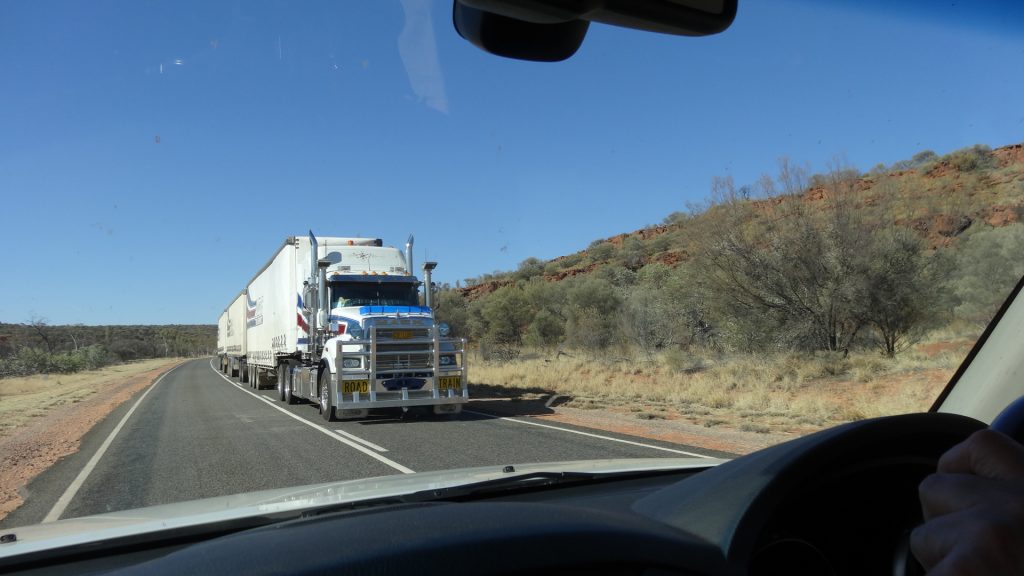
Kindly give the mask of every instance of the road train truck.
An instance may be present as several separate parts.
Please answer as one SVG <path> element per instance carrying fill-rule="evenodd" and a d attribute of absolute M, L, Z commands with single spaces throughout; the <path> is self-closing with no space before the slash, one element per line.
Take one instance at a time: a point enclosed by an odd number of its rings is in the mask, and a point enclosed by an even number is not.
<path fill-rule="evenodd" d="M 430 275 L 437 263 L 425 261 L 423 283 L 413 273 L 413 236 L 409 237 L 404 253 L 376 238 L 318 237 L 310 235 L 289 237 L 222 314 L 218 323 L 218 349 L 221 369 L 253 388 L 276 387 L 278 400 L 292 404 L 304 399 L 317 404 L 324 420 L 364 418 L 371 409 L 429 407 L 437 414 L 458 414 L 468 399 L 465 339 L 451 337 L 447 324 L 436 322 L 431 304 Z"/>
<path fill-rule="evenodd" d="M 241 291 L 221 314 L 218 321 L 217 342 L 218 357 L 220 364 L 221 371 L 233 377 L 245 375 L 246 340 L 245 313 L 245 292 Z"/>

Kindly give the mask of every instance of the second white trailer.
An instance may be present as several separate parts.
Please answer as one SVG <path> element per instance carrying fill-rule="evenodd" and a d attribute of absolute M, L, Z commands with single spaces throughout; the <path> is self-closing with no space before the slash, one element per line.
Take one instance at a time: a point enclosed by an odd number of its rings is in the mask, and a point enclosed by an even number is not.
<path fill-rule="evenodd" d="M 234 376 L 245 375 L 245 369 L 247 334 L 245 323 L 245 291 L 235 297 L 225 310 L 221 314 L 218 320 L 218 332 L 217 336 L 218 356 L 222 372 Z"/>

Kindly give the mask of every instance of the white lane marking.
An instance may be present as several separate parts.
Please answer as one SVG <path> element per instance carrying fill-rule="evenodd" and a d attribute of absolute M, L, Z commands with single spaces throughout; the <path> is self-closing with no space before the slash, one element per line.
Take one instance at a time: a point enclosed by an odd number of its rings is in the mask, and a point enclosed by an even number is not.
<path fill-rule="evenodd" d="M 145 398 L 167 375 L 185 364 L 183 363 L 164 373 L 153 382 L 123 417 L 68 487 L 41 522 L 45 523 L 58 520 L 107 450 L 117 435 Z"/>
<path fill-rule="evenodd" d="M 388 450 L 376 444 L 350 433 L 340 430 L 335 429 L 335 432 L 356 442 L 358 442 L 379 452 L 388 452 Z"/>
<path fill-rule="evenodd" d="M 329 429 L 311 422 L 277 405 L 272 401 L 241 386 L 218 371 L 211 360 L 210 365 L 211 370 L 226 381 L 234 386 L 239 390 L 248 394 L 286 415 L 323 433 L 330 437 L 371 457 L 405 474 L 413 474 L 413 470 L 375 452 L 369 448 L 339 435 Z"/>
<path fill-rule="evenodd" d="M 575 430 L 561 427 L 508 417 L 504 417 L 471 410 L 463 409 L 464 412 L 515 423 L 536 426 L 585 436 L 599 439 L 611 441 L 668 452 L 703 458 L 713 458 L 711 456 L 649 444 Z"/>

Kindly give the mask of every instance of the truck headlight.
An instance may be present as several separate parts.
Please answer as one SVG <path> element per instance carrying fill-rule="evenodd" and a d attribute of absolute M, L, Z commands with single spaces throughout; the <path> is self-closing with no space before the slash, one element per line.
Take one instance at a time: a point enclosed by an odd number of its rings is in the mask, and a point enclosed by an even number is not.
<path fill-rule="evenodd" d="M 439 357 L 439 364 L 442 366 L 452 366 L 456 364 L 455 357 L 454 355 L 443 355 Z"/>
<path fill-rule="evenodd" d="M 361 368 L 361 358 L 344 358 L 342 364 L 343 368 Z"/>
<path fill-rule="evenodd" d="M 438 324 L 439 335 L 442 337 L 447 337 L 450 333 L 450 328 L 448 324 L 444 322 Z"/>

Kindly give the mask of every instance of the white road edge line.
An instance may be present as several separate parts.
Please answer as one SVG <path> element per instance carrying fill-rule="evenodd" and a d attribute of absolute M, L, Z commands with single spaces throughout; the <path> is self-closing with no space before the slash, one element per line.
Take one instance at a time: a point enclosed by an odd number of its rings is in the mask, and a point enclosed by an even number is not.
<path fill-rule="evenodd" d="M 611 441 L 668 452 L 703 458 L 714 458 L 711 456 L 654 445 L 586 432 L 561 427 L 508 417 L 498 416 L 466 409 L 463 409 L 463 412 L 516 423 L 541 427 L 585 436 L 599 439 Z"/>
<path fill-rule="evenodd" d="M 373 449 L 379 452 L 388 452 L 388 450 L 376 444 L 355 435 L 342 430 L 337 430 L 337 428 L 334 432 Z"/>
<path fill-rule="evenodd" d="M 107 450 L 130 417 L 150 392 L 162 381 L 164 377 L 185 364 L 183 363 L 164 373 L 152 383 L 123 417 L 68 487 L 41 522 L 45 523 L 58 520 Z"/>
<path fill-rule="evenodd" d="M 342 443 L 363 453 L 385 464 L 394 469 L 406 474 L 413 474 L 413 470 L 377 453 L 370 449 L 358 443 L 336 434 L 332 430 L 313 423 L 277 405 L 272 401 L 260 395 L 247 390 L 237 383 L 225 376 L 214 367 L 212 358 L 209 365 L 213 372 L 238 389 L 265 403 L 269 406 L 296 420 L 313 428 Z"/>

